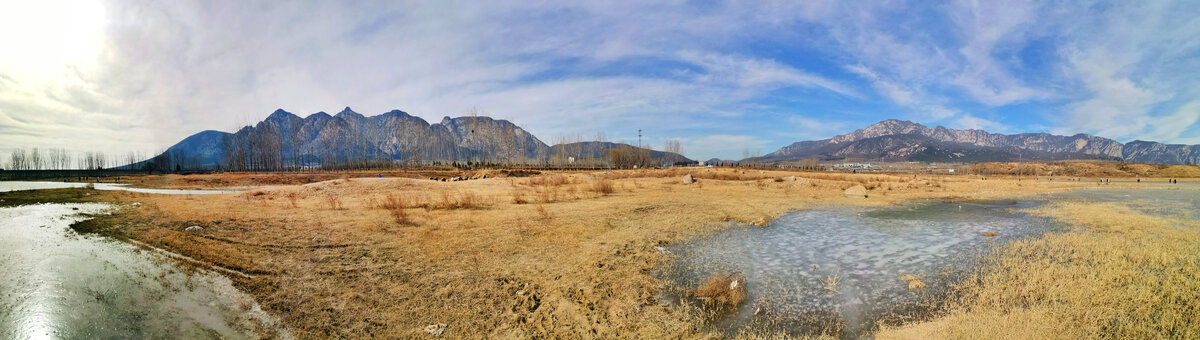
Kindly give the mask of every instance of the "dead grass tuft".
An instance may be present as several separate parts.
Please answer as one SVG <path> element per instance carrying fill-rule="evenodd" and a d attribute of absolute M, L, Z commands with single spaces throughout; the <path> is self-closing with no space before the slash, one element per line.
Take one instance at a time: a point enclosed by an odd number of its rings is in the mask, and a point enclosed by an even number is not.
<path fill-rule="evenodd" d="M 298 208 L 298 201 L 300 197 L 300 193 L 293 191 L 289 192 L 285 195 L 289 203 L 292 208 Z"/>
<path fill-rule="evenodd" d="M 387 209 L 392 216 L 395 222 L 400 225 L 415 225 L 406 209 L 413 205 L 411 199 L 407 199 L 401 196 L 393 195 L 389 194 L 383 202 L 383 208 Z"/>
<path fill-rule="evenodd" d="M 615 192 L 615 186 L 611 180 L 602 179 L 593 182 L 589 188 L 589 191 L 601 194 L 602 195 L 607 195 L 611 194 Z"/>
<path fill-rule="evenodd" d="M 343 210 L 343 202 L 341 198 L 335 194 L 331 193 L 323 196 L 324 201 L 328 205 L 330 209 L 337 210 Z"/>
<path fill-rule="evenodd" d="M 549 187 L 555 187 L 567 184 L 569 183 L 569 179 L 565 176 L 557 174 L 553 174 L 551 175 L 543 175 L 531 177 L 529 178 L 528 183 L 530 186 Z"/>
<path fill-rule="evenodd" d="M 447 209 L 451 210 L 460 209 L 480 209 L 489 205 L 479 196 L 471 191 L 466 191 L 454 193 L 447 191 L 441 191 L 439 200 L 433 204 L 424 205 L 429 209 Z"/>
<path fill-rule="evenodd" d="M 745 285 L 745 276 L 738 272 L 719 272 L 711 275 L 697 288 L 686 292 L 687 296 L 700 300 L 707 306 L 722 308 L 725 307 L 734 307 L 744 302 L 746 298 Z"/>

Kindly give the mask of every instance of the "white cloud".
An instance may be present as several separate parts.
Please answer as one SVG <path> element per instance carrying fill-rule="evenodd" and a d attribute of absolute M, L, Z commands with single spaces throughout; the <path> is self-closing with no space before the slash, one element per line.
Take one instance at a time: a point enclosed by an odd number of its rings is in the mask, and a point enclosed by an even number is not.
<path fill-rule="evenodd" d="M 973 98 L 984 104 L 992 106 L 1000 106 L 1032 99 L 1047 97 L 1046 89 L 1036 89 L 1027 86 L 1000 61 L 995 58 L 994 54 L 1002 45 L 1024 43 L 1028 38 L 1025 31 L 1034 21 L 1035 4 L 1027 1 L 1010 1 L 1006 2 L 986 1 L 981 2 L 972 1 L 955 3 L 951 16 L 966 38 L 966 43 L 957 50 L 962 58 L 961 70 L 950 82 L 961 87 Z"/>
<path fill-rule="evenodd" d="M 0 58 L 0 150 L 16 146 L 153 151 L 203 129 L 229 130 L 259 120 L 278 107 L 300 114 L 351 106 L 368 115 L 398 108 L 432 121 L 475 107 L 525 126 L 539 136 L 605 131 L 614 136 L 645 127 L 682 136 L 748 136 L 751 129 L 773 137 L 739 142 L 786 144 L 791 136 L 826 138 L 833 127 L 816 128 L 783 114 L 763 115 L 759 112 L 819 112 L 823 118 L 846 110 L 838 105 L 868 102 L 867 111 L 852 114 L 858 119 L 904 118 L 931 124 L 1004 130 L 1011 121 L 989 110 L 1027 103 L 1059 114 L 1034 118 L 1025 126 L 1048 125 L 1062 133 L 1089 132 L 1116 138 L 1156 138 L 1166 142 L 1195 140 L 1182 125 L 1194 117 L 1188 103 L 1199 96 L 1200 8 L 1187 2 L 1044 3 L 959 1 L 948 5 L 914 1 L 862 2 L 831 1 L 593 2 L 522 2 L 518 1 L 369 3 L 299 2 L 89 2 L 85 0 L 49 0 L 36 3 L 0 2 L 0 44 L 8 47 Z M 1022 58 L 1035 40 L 1050 47 L 1033 53 L 1050 65 L 1028 66 Z M 688 155 L 724 152 L 721 144 L 698 143 Z M 64 10 L 86 24 L 61 26 Z M 765 98 L 784 90 L 794 98 Z M 870 102 L 876 94 L 887 103 Z"/>
<path fill-rule="evenodd" d="M 1066 116 L 1054 130 L 1059 132 L 1082 131 L 1121 140 L 1138 139 L 1180 143 L 1190 137 L 1182 135 L 1187 127 L 1194 124 L 1194 106 L 1188 101 L 1200 95 L 1200 83 L 1191 71 L 1196 70 L 1200 63 L 1195 56 L 1200 50 L 1194 40 L 1183 36 L 1194 37 L 1200 26 L 1196 7 L 1175 3 L 1119 3 L 1104 13 L 1096 13 L 1092 20 L 1079 23 L 1068 31 L 1077 38 L 1071 40 L 1063 53 L 1067 62 L 1064 66 L 1065 72 L 1081 89 L 1073 101 L 1065 106 Z"/>
<path fill-rule="evenodd" d="M 707 9 L 682 4 L 489 2 L 466 5 L 440 2 L 352 4 L 320 2 L 270 3 L 234 2 L 104 2 L 104 40 L 90 68 L 76 70 L 72 82 L 36 87 L 27 77 L 11 72 L 24 65 L 0 64 L 0 73 L 9 77 L 23 90 L 0 92 L 0 114 L 28 120 L 37 114 L 40 129 L 26 130 L 28 136 L 3 138 L 4 145 L 68 145 L 76 149 L 101 148 L 118 152 L 163 148 L 200 129 L 232 130 L 261 119 L 278 107 L 301 115 L 350 105 L 365 115 L 398 108 L 435 122 L 443 115 L 457 116 L 474 106 L 527 127 L 538 136 L 627 129 L 631 126 L 668 126 L 699 129 L 724 127 L 725 123 L 714 117 L 740 117 L 755 98 L 780 88 L 797 86 L 854 97 L 852 87 L 774 60 L 722 52 L 718 47 L 740 36 L 790 23 L 822 8 L 803 4 L 798 11 L 766 13 L 756 6 L 718 3 Z M 629 58 L 644 58 L 697 65 L 700 72 L 685 75 L 587 74 L 588 69 L 601 69 Z M 83 115 L 91 134 L 66 133 Z M 764 5 L 794 8 L 787 1 Z M 699 114 L 713 119 L 690 119 Z"/>
<path fill-rule="evenodd" d="M 1170 115 L 1159 117 L 1158 120 L 1166 123 L 1150 125 L 1148 135 L 1153 140 L 1169 140 L 1178 138 L 1185 131 L 1196 124 L 1200 119 L 1200 100 L 1194 100 L 1184 105 Z M 1196 136 L 1192 136 L 1191 140 L 1196 140 Z"/>
<path fill-rule="evenodd" d="M 696 77 L 697 80 L 713 83 L 737 84 L 736 88 L 748 91 L 760 91 L 764 89 L 773 89 L 778 87 L 793 86 L 820 87 L 850 97 L 860 97 L 856 92 L 844 85 L 832 80 L 810 74 L 792 67 L 781 64 L 772 60 L 731 56 L 713 53 L 703 53 L 692 51 L 680 52 L 681 59 L 703 67 L 706 72 Z"/>

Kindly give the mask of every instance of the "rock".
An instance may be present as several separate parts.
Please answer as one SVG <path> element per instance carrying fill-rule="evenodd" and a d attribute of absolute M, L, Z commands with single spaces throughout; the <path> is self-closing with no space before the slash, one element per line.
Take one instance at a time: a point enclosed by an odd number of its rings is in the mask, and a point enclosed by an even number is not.
<path fill-rule="evenodd" d="M 200 226 L 194 225 L 192 226 L 190 226 L 184 229 L 184 231 L 191 232 L 199 232 L 204 230 L 204 228 Z"/>
<path fill-rule="evenodd" d="M 784 179 L 787 182 L 796 182 L 796 177 L 794 176 L 789 176 Z"/>
<path fill-rule="evenodd" d="M 434 325 L 429 325 L 424 328 L 425 332 L 431 335 L 437 336 L 442 334 L 446 328 L 446 324 L 432 324 Z"/>
<path fill-rule="evenodd" d="M 683 176 L 682 181 L 683 184 L 690 184 L 695 182 L 694 178 L 690 174 L 686 174 L 688 175 Z"/>
<path fill-rule="evenodd" d="M 852 187 L 845 190 L 844 193 L 846 197 L 857 198 L 867 198 L 867 191 L 865 187 L 861 185 L 856 185 Z"/>

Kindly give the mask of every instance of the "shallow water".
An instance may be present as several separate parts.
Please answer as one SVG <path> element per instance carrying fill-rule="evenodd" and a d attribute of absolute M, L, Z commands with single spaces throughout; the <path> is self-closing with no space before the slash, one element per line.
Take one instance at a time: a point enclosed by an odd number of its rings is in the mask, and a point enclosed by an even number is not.
<path fill-rule="evenodd" d="M 78 188 L 86 187 L 89 183 L 65 182 L 48 182 L 26 181 L 0 181 L 0 192 L 45 189 Z M 216 190 L 193 190 L 171 189 L 160 189 L 138 188 L 128 187 L 128 184 L 103 183 L 95 183 L 94 188 L 98 190 L 119 190 L 143 193 L 160 194 L 220 194 L 233 192 L 234 191 Z"/>
<path fill-rule="evenodd" d="M 20 339 L 39 338 L 256 338 L 256 330 L 268 329 L 274 323 L 249 296 L 236 290 L 228 279 L 219 275 L 200 271 L 184 273 L 158 253 L 143 251 L 133 245 L 97 236 L 77 234 L 69 228 L 69 224 L 85 219 L 81 214 L 104 214 L 110 207 L 103 204 L 39 204 L 0 209 L 0 338 Z"/>
<path fill-rule="evenodd" d="M 1037 204 L 1032 202 L 956 203 L 937 201 L 921 201 L 895 207 L 875 209 L 844 208 L 791 212 L 774 221 L 766 228 L 737 226 L 701 240 L 669 247 L 668 251 L 678 257 L 663 269 L 664 278 L 680 287 L 697 287 L 706 276 L 719 271 L 740 272 L 746 276 L 747 301 L 737 309 L 719 317 L 717 327 L 732 333 L 744 328 L 781 330 L 797 335 L 831 334 L 846 337 L 867 335 L 879 320 L 901 320 L 937 309 L 948 283 L 972 267 L 982 252 L 1014 239 L 1038 234 L 1059 227 L 1047 220 L 1014 211 Z M 926 285 L 924 289 L 910 289 L 903 275 L 913 275 Z M 830 284 L 830 277 L 836 277 L 837 284 Z M 997 236 L 984 236 L 985 231 Z"/>
<path fill-rule="evenodd" d="M 1142 213 L 1155 216 L 1167 216 L 1185 219 L 1193 219 L 1200 218 L 1200 185 L 1186 185 L 1182 183 L 1178 185 L 1150 185 L 1143 188 L 1106 188 L 1102 187 L 1081 189 L 1053 196 L 1051 199 L 1071 200 L 1093 202 L 1109 202 L 1123 204 Z"/>

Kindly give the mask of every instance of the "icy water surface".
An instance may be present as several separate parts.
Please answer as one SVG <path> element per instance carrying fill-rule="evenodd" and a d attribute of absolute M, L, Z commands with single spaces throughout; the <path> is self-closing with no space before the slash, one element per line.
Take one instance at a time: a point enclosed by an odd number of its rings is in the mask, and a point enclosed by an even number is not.
<path fill-rule="evenodd" d="M 0 181 L 0 192 L 45 189 L 80 188 L 87 186 L 89 183 L 65 182 L 48 182 L 26 181 Z M 159 189 L 137 188 L 128 187 L 128 184 L 101 183 L 95 183 L 94 188 L 98 190 L 120 190 L 133 192 L 157 194 L 216 194 L 229 193 L 234 191 L 214 190 L 193 190 L 171 189 Z"/>
<path fill-rule="evenodd" d="M 745 275 L 748 298 L 738 309 L 720 317 L 719 327 L 735 333 L 742 328 L 783 330 L 794 335 L 832 334 L 847 337 L 867 336 L 879 320 L 898 320 L 922 314 L 939 307 L 935 303 L 946 291 L 946 285 L 973 266 L 982 252 L 1009 241 L 1059 228 L 1045 219 L 1014 212 L 1038 203 L 1030 202 L 961 203 L 937 201 L 921 201 L 895 207 L 871 209 L 845 208 L 792 212 L 774 221 L 766 228 L 737 226 L 698 241 L 670 246 L 667 250 L 678 257 L 662 271 L 665 278 L 681 287 L 697 287 L 706 276 L 719 271 L 740 272 Z M 924 284 L 923 288 L 909 289 L 913 278 Z"/>
<path fill-rule="evenodd" d="M 1200 185 L 1179 183 L 1179 185 L 1148 185 L 1143 188 L 1086 188 L 1058 195 L 1054 198 L 1070 200 L 1093 202 L 1108 202 L 1122 204 L 1148 215 L 1176 217 L 1186 219 L 1193 219 L 1200 218 Z"/>
<path fill-rule="evenodd" d="M 77 234 L 68 227 L 71 223 L 85 219 L 81 214 L 105 214 L 109 206 L 101 204 L 43 204 L 0 208 L 0 339 L 188 338 L 257 338 L 256 331 L 268 329 L 274 323 L 249 296 L 236 290 L 227 278 L 202 271 L 185 274 L 158 253 L 141 250 L 129 244 L 97 236 Z"/>

